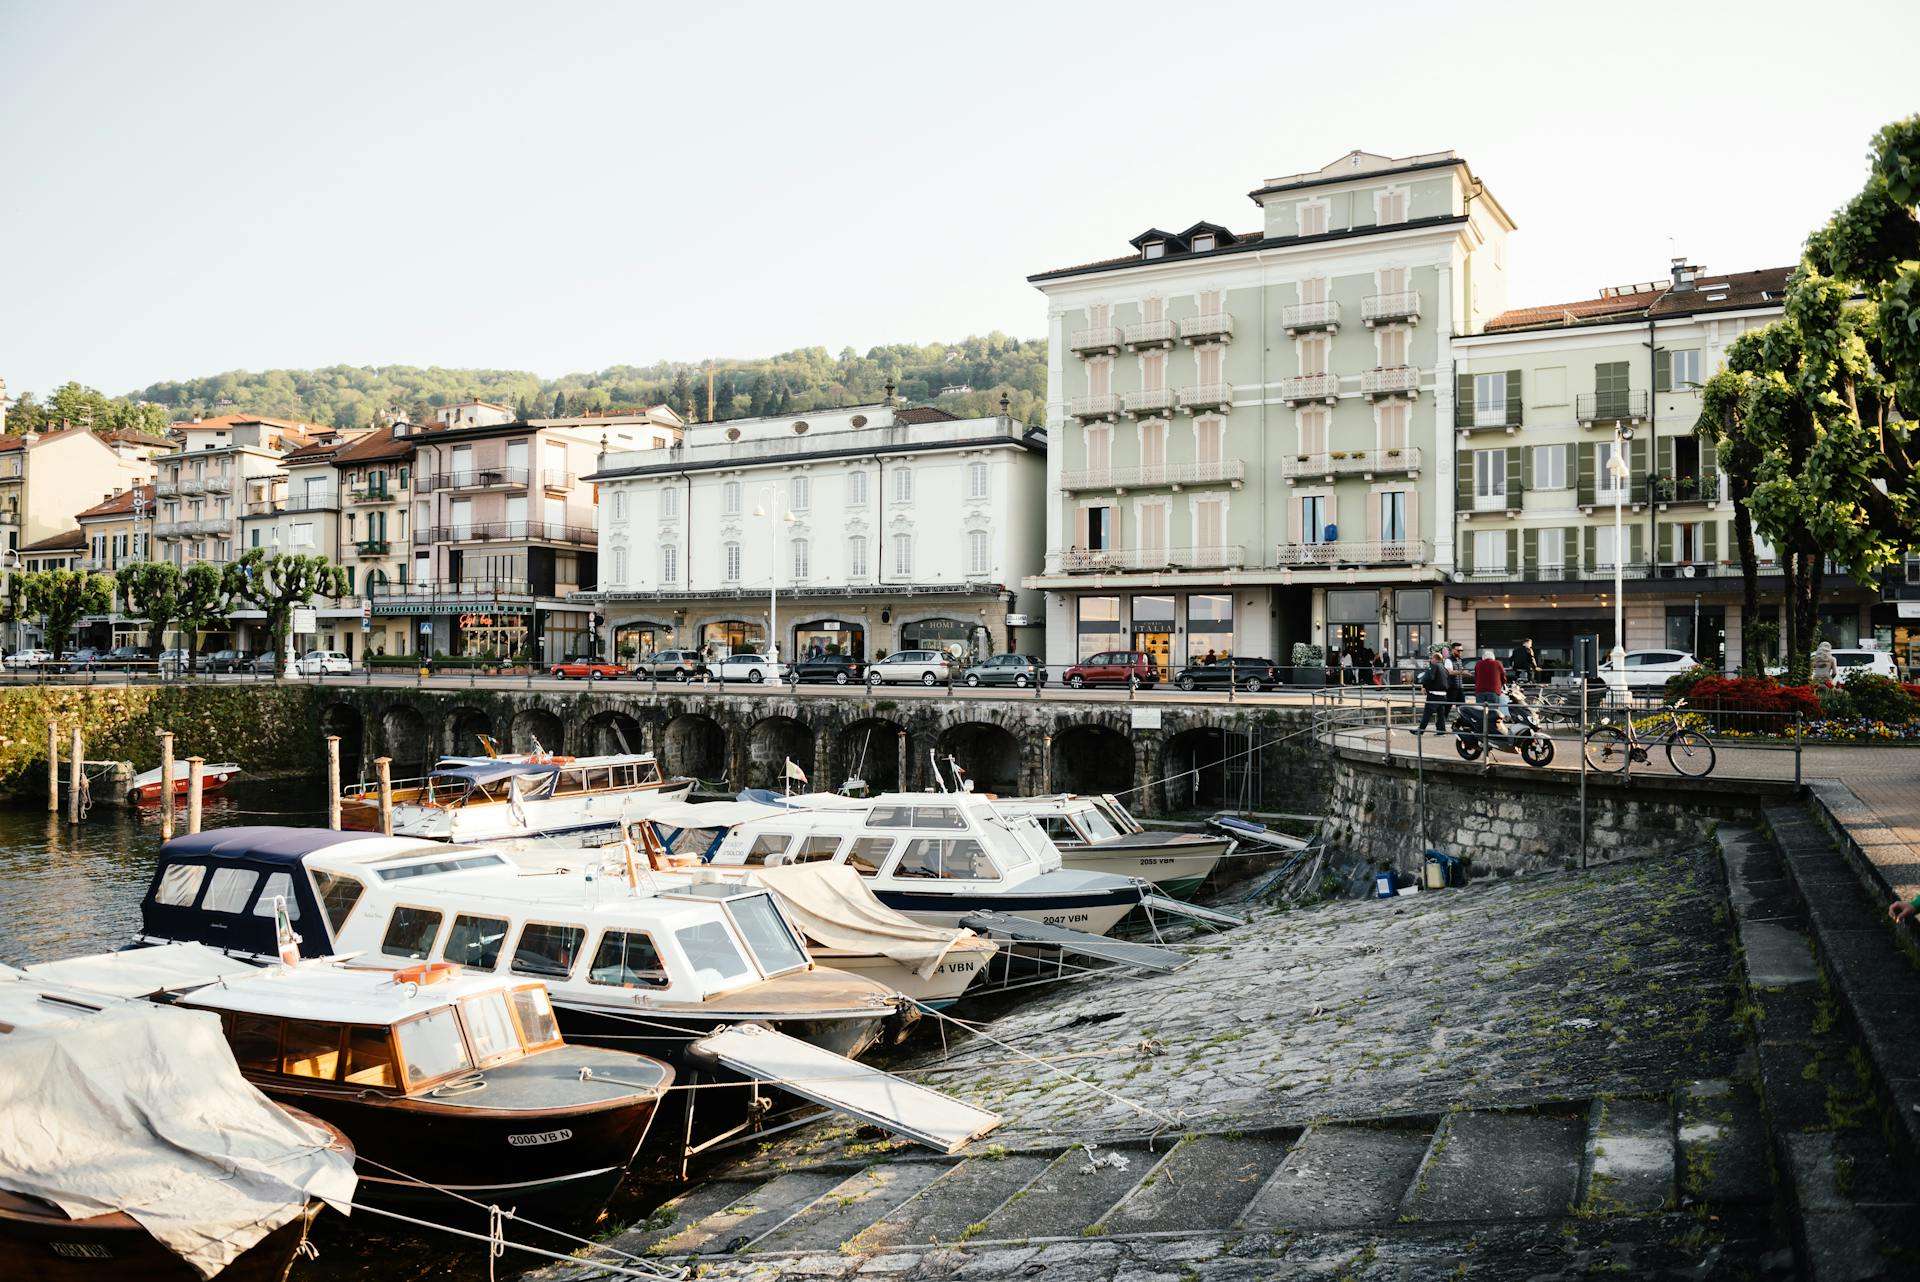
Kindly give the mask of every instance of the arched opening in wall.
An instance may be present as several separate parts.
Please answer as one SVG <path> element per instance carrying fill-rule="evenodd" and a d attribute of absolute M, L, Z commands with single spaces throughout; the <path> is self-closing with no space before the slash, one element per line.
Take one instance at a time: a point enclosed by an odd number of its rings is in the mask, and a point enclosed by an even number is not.
<path fill-rule="evenodd" d="M 1051 786 L 1054 791 L 1090 794 L 1125 791 L 1133 785 L 1133 745 L 1127 736 L 1115 730 L 1096 725 L 1072 726 L 1054 736 L 1051 747 Z"/>
<path fill-rule="evenodd" d="M 749 733 L 747 777 L 746 786 L 781 790 L 786 760 L 791 759 L 808 776 L 809 784 L 803 785 L 794 780 L 791 791 L 803 791 L 815 786 L 828 787 L 827 781 L 816 781 L 812 732 L 804 723 L 790 717 L 773 716 L 756 723 Z"/>
<path fill-rule="evenodd" d="M 365 729 L 364 720 L 358 710 L 347 704 L 336 703 L 328 706 L 323 713 L 321 731 L 323 736 L 337 736 L 339 740 L 341 778 L 345 783 L 361 779 L 365 756 Z"/>
<path fill-rule="evenodd" d="M 1020 742 L 1012 733 L 1002 727 L 988 723 L 972 722 L 955 725 L 940 735 L 937 752 L 942 773 L 948 773 L 948 758 L 952 756 L 978 790 L 1008 796 L 1017 796 L 1020 792 L 1022 765 Z"/>
<path fill-rule="evenodd" d="M 670 719 L 661 732 L 661 765 L 664 772 L 725 785 L 728 775 L 728 747 L 725 732 L 715 720 L 705 715 L 690 713 Z"/>
<path fill-rule="evenodd" d="M 1217 809 L 1227 802 L 1229 768 L 1226 760 L 1230 751 L 1227 734 L 1219 727 L 1203 727 L 1177 733 L 1168 741 L 1163 758 L 1165 808 L 1173 812 L 1194 809 Z"/>
<path fill-rule="evenodd" d="M 610 711 L 598 714 L 587 723 L 582 747 L 584 752 L 591 755 L 607 755 L 643 752 L 645 743 L 642 726 L 636 718 L 624 712 Z"/>
<path fill-rule="evenodd" d="M 485 748 L 481 740 L 483 735 L 491 740 L 495 734 L 491 718 L 485 713 L 472 707 L 457 707 L 450 713 L 447 751 L 454 756 L 485 756 Z"/>
<path fill-rule="evenodd" d="M 551 754 L 564 751 L 564 725 L 556 713 L 540 708 L 522 709 L 514 715 L 511 727 L 511 750 L 517 752 L 545 751 Z"/>
<path fill-rule="evenodd" d="M 416 778 L 425 774 L 430 763 L 433 746 L 426 722 L 419 712 L 405 705 L 394 705 L 385 710 L 381 718 L 381 752 L 391 759 L 390 772 L 392 778 Z"/>
<path fill-rule="evenodd" d="M 880 717 L 855 721 L 833 739 L 831 779 L 820 781 L 821 788 L 837 790 L 850 779 L 857 778 L 865 783 L 869 794 L 902 790 L 899 768 L 899 736 L 904 728 L 895 722 Z M 912 777 L 911 753 L 914 746 L 910 741 L 908 778 Z"/>

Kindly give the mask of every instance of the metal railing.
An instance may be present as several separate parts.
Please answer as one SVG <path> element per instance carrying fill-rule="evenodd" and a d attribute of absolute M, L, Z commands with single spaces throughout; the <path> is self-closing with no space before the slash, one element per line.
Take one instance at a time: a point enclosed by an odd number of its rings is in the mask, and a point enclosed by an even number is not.
<path fill-rule="evenodd" d="M 1415 366 L 1401 365 L 1375 367 L 1362 372 L 1362 393 L 1373 396 L 1418 393 L 1421 372 Z"/>
<path fill-rule="evenodd" d="M 1431 561 L 1431 545 L 1426 539 L 1402 540 L 1297 542 L 1280 544 L 1276 551 L 1276 565 L 1285 568 L 1317 568 L 1404 565 L 1422 565 Z"/>
<path fill-rule="evenodd" d="M 1156 320 L 1136 323 L 1124 327 L 1123 338 L 1126 345 L 1130 347 L 1171 346 L 1176 337 L 1176 327 L 1172 320 Z"/>
<path fill-rule="evenodd" d="M 1359 451 L 1333 451 L 1282 459 L 1281 470 L 1283 478 L 1314 476 L 1332 477 L 1337 475 L 1399 473 L 1417 474 L 1422 468 L 1423 456 L 1420 447 L 1408 447 Z"/>
<path fill-rule="evenodd" d="M 1417 321 L 1421 314 L 1420 297 L 1417 291 L 1407 290 L 1373 295 L 1364 298 L 1362 305 L 1362 319 L 1364 324 L 1370 325 L 1407 320 Z"/>
<path fill-rule="evenodd" d="M 1122 336 L 1119 327 L 1109 325 L 1078 330 L 1073 332 L 1069 340 L 1069 349 L 1076 353 L 1107 351 L 1117 351 L 1122 345 Z"/>
<path fill-rule="evenodd" d="M 1123 488 L 1146 488 L 1178 485 L 1227 483 L 1243 481 L 1247 465 L 1242 459 L 1209 462 L 1179 463 L 1122 468 L 1086 469 L 1061 473 L 1061 489 L 1076 490 Z"/>
<path fill-rule="evenodd" d="M 1245 565 L 1243 545 L 1215 545 L 1217 546 L 1144 549 L 1073 549 L 1052 554 L 1057 573 L 1103 573 L 1171 569 L 1214 569 L 1239 568 Z"/>
<path fill-rule="evenodd" d="M 1478 409 L 1470 403 L 1455 405 L 1455 426 L 1457 430 L 1471 431 L 1478 430 L 1512 430 L 1522 425 L 1523 417 L 1522 407 L 1516 403 L 1509 404 L 1502 408 L 1490 409 Z"/>
<path fill-rule="evenodd" d="M 423 492 L 494 488 L 527 488 L 530 474 L 526 468 L 498 467 L 494 468 L 477 468 L 437 473 L 421 478 L 420 488 Z"/>
<path fill-rule="evenodd" d="M 542 470 L 541 477 L 543 488 L 551 490 L 569 490 L 573 488 L 576 482 L 576 475 L 570 471 L 550 469 Z"/>
<path fill-rule="evenodd" d="M 1233 387 L 1230 383 L 1219 382 L 1191 385 L 1178 390 L 1178 403 L 1185 410 L 1220 409 L 1230 407 L 1233 400 Z"/>
<path fill-rule="evenodd" d="M 1173 393 L 1170 388 L 1143 389 L 1121 393 L 1121 404 L 1124 412 L 1136 416 L 1169 413 L 1173 406 Z"/>
<path fill-rule="evenodd" d="M 1716 502 L 1722 499 L 1720 479 L 1715 475 L 1655 477 L 1652 491 L 1654 500 L 1664 502 Z"/>
<path fill-rule="evenodd" d="M 1339 392 L 1340 376 L 1330 373 L 1321 373 L 1282 378 L 1280 387 L 1282 399 L 1295 403 L 1312 400 L 1323 400 L 1331 402 L 1337 399 Z"/>
<path fill-rule="evenodd" d="M 1114 417 L 1120 413 L 1120 398 L 1115 393 L 1096 393 L 1072 397 L 1069 401 L 1068 411 L 1071 416 L 1082 419 L 1094 419 Z"/>
<path fill-rule="evenodd" d="M 391 550 L 391 542 L 385 538 L 369 538 L 356 541 L 353 545 L 358 555 L 363 556 L 384 556 L 389 554 Z"/>
<path fill-rule="evenodd" d="M 732 441 L 715 441 L 609 453 L 600 471 L 639 475 L 678 471 L 690 465 L 794 459 L 823 454 L 843 454 L 901 447 L 1028 440 L 1033 434 L 1021 421 L 999 417 L 986 419 L 865 425 L 842 431 L 825 431 L 802 434 L 787 432 Z M 1118 397 L 1112 397 L 1107 408 L 1095 412 L 1094 417 L 1118 415 Z"/>
<path fill-rule="evenodd" d="M 1644 388 L 1618 391 L 1577 393 L 1575 401 L 1575 421 L 1586 425 L 1643 419 L 1647 416 L 1648 394 Z"/>
<path fill-rule="evenodd" d="M 1225 312 L 1204 314 L 1180 321 L 1181 338 L 1191 343 L 1225 340 L 1232 337 L 1234 331 L 1233 316 Z"/>
<path fill-rule="evenodd" d="M 537 520 L 517 521 L 473 522 L 465 525 L 440 525 L 415 528 L 413 535 L 413 543 L 510 541 L 519 540 L 584 544 L 598 544 L 598 531 L 595 527 Z"/>
<path fill-rule="evenodd" d="M 1294 304 L 1283 307 L 1281 315 L 1282 328 L 1290 334 L 1320 329 L 1337 329 L 1341 322 L 1341 305 L 1334 301 L 1321 301 Z"/>
<path fill-rule="evenodd" d="M 347 493 L 348 501 L 353 504 L 368 503 L 383 503 L 396 501 L 400 496 L 397 491 L 387 486 L 374 486 L 362 484 L 349 486 Z"/>

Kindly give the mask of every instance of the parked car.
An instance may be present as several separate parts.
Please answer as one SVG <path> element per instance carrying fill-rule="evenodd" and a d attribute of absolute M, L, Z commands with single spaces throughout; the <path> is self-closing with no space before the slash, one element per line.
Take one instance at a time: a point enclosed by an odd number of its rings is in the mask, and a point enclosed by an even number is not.
<path fill-rule="evenodd" d="M 628 675 L 629 670 L 625 665 L 592 657 L 575 657 L 551 665 L 550 675 L 557 678 L 595 680 L 616 678 Z"/>
<path fill-rule="evenodd" d="M 1237 656 L 1230 658 L 1218 658 L 1211 662 L 1190 664 L 1175 676 L 1174 683 L 1182 690 L 1234 688 L 1252 693 L 1276 688 L 1282 681 L 1278 666 L 1269 659 Z"/>
<path fill-rule="evenodd" d="M 1096 654 L 1068 668 L 1063 679 L 1070 688 L 1078 689 L 1091 685 L 1127 685 L 1131 682 L 1142 688 L 1150 688 L 1158 681 L 1158 674 L 1150 655 L 1137 651 L 1110 651 Z"/>
<path fill-rule="evenodd" d="M 864 663 L 847 655 L 830 654 L 811 657 L 800 660 L 793 665 L 793 672 L 796 680 L 802 682 L 830 682 L 843 685 L 862 681 L 866 670 Z"/>
<path fill-rule="evenodd" d="M 276 652 L 271 651 L 261 653 L 253 658 L 251 663 L 241 668 L 237 668 L 236 671 L 250 671 L 254 673 L 272 674 L 275 670 L 276 664 Z M 290 666 L 297 667 L 297 659 Z"/>
<path fill-rule="evenodd" d="M 299 674 L 305 676 L 328 675 L 350 675 L 352 671 L 352 660 L 340 651 L 312 650 L 301 656 L 296 665 Z"/>
<path fill-rule="evenodd" d="M 44 648 L 28 647 L 5 656 L 4 667 L 12 669 L 38 668 L 52 661 L 52 653 Z"/>
<path fill-rule="evenodd" d="M 1661 688 L 1670 677 L 1687 671 L 1698 665 L 1694 656 L 1684 651 L 1668 649 L 1627 651 L 1624 658 L 1625 683 L 1629 689 Z M 1612 661 L 1610 657 L 1599 665 L 1603 675 L 1612 671 Z"/>
<path fill-rule="evenodd" d="M 868 670 L 869 678 L 876 683 L 903 682 L 916 682 L 929 687 L 946 683 L 951 679 L 952 666 L 946 652 L 934 650 L 902 650 L 870 663 Z"/>
<path fill-rule="evenodd" d="M 705 676 L 708 672 L 708 666 L 702 654 L 695 650 L 663 650 L 645 656 L 637 660 L 633 667 L 634 676 L 685 682 Z"/>
<path fill-rule="evenodd" d="M 1832 650 L 1837 666 L 1836 678 L 1844 681 L 1859 673 L 1867 673 L 1897 680 L 1899 673 L 1891 655 L 1888 651 L 1850 648 L 1840 649 Z"/>
<path fill-rule="evenodd" d="M 69 652 L 62 661 L 69 669 L 82 670 L 92 670 L 104 666 L 106 657 L 105 652 L 96 647 L 83 647 Z"/>
<path fill-rule="evenodd" d="M 773 662 L 768 656 L 757 653 L 747 652 L 733 654 L 721 659 L 711 666 L 712 671 L 723 680 L 733 680 L 760 683 L 770 680 L 777 681 L 785 680 L 788 670 L 787 665 Z"/>
<path fill-rule="evenodd" d="M 232 673 L 250 671 L 255 657 L 247 651 L 236 649 L 222 649 L 202 657 L 202 664 L 205 670 L 212 673 Z"/>
<path fill-rule="evenodd" d="M 170 677 L 179 675 L 187 671 L 189 664 L 189 656 L 187 650 L 175 648 L 163 651 L 155 662 L 160 675 Z M 204 656 L 196 667 L 203 670 L 205 662 Z"/>
<path fill-rule="evenodd" d="M 1024 688 L 1036 685 L 1044 685 L 1046 677 L 1044 665 L 1038 660 L 1028 656 L 1004 653 L 967 668 L 961 676 L 967 686 L 1009 685 Z"/>

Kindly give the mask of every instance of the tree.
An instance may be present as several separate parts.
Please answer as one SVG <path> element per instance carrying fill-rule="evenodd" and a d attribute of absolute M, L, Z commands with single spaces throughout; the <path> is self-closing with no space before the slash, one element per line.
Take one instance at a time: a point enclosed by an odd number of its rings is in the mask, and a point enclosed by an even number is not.
<path fill-rule="evenodd" d="M 120 599 L 126 614 L 148 621 L 148 650 L 157 656 L 164 648 L 166 630 L 178 617 L 182 575 L 179 567 L 169 562 L 144 561 L 123 566 L 115 574 Z"/>
<path fill-rule="evenodd" d="M 175 614 L 186 643 L 189 675 L 196 674 L 200 632 L 225 624 L 233 607 L 228 574 L 217 565 L 206 562 L 196 562 L 186 567 L 181 575 Z"/>
<path fill-rule="evenodd" d="M 26 592 L 26 577 L 24 572 L 15 571 L 6 575 L 4 588 L 0 590 L 0 625 L 4 625 L 10 636 L 14 626 L 32 615 Z"/>
<path fill-rule="evenodd" d="M 114 602 L 114 580 L 109 576 L 65 569 L 25 573 L 24 596 L 29 613 L 42 617 L 47 646 L 56 661 L 60 658 L 78 620 L 87 614 L 105 614 L 112 610 Z"/>
<path fill-rule="evenodd" d="M 228 567 L 226 583 L 234 598 L 265 612 L 268 630 L 274 642 L 274 666 L 276 676 L 284 675 L 285 651 L 295 609 L 309 605 L 317 595 L 338 599 L 348 592 L 347 572 L 321 555 L 281 554 L 269 557 L 261 549 L 252 549 Z"/>

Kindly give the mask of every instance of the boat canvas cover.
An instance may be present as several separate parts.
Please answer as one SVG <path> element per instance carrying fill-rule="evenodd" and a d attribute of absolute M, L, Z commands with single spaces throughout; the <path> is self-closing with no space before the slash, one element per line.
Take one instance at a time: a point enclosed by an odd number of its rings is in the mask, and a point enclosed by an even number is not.
<path fill-rule="evenodd" d="M 52 1203 L 74 1219 L 123 1211 L 204 1276 L 212 1277 L 274 1229 L 301 1214 L 312 1196 L 347 1210 L 355 1188 L 352 1157 L 329 1148 L 330 1135 L 293 1119 L 242 1078 L 214 1014 L 134 1005 L 111 1007 L 60 1023 L 18 1026 L 0 1038 L 0 1187 Z"/>
<path fill-rule="evenodd" d="M 231 977 L 254 976 L 263 973 L 258 966 L 198 943 L 176 943 L 79 957 L 32 965 L 26 969 L 36 979 L 126 998 L 139 998 L 197 988 Z"/>
<path fill-rule="evenodd" d="M 709 1056 L 731 1070 L 903 1136 L 949 1155 L 1002 1124 L 1000 1116 L 758 1024 L 743 1024 L 721 1030 L 692 1044 L 695 1055 Z"/>
<path fill-rule="evenodd" d="M 768 867 L 758 870 L 753 878 L 776 893 L 794 926 L 822 948 L 862 954 L 880 954 L 911 969 L 922 979 L 930 978 L 951 949 L 962 940 L 973 937 L 973 931 L 924 925 L 878 901 L 856 870 L 840 864 L 819 862 Z"/>

